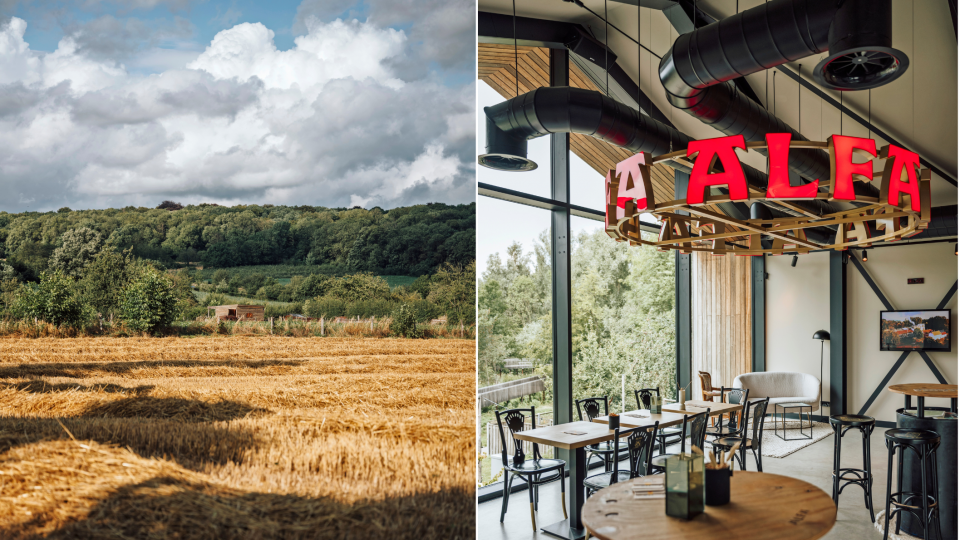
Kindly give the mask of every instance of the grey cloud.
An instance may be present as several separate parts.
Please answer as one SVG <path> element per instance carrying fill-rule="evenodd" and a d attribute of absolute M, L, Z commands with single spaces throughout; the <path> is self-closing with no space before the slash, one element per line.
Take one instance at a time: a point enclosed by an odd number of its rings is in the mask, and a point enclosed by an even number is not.
<path fill-rule="evenodd" d="M 193 24 L 187 19 L 180 17 L 174 17 L 173 21 L 161 20 L 147 22 L 136 18 L 119 19 L 110 15 L 105 15 L 84 23 L 64 23 L 64 32 L 72 37 L 78 46 L 78 53 L 97 59 L 121 60 L 127 58 L 144 49 L 169 40 L 182 40 L 190 38 L 196 32 Z"/>
<path fill-rule="evenodd" d="M 11 115 L 17 114 L 34 106 L 40 101 L 40 96 L 35 90 L 29 89 L 19 82 L 0 86 L 0 117 L 5 117 Z"/>
<path fill-rule="evenodd" d="M 140 95 L 121 89 L 107 89 L 84 94 L 73 101 L 70 114 L 77 123 L 104 126 L 143 123 L 153 121 L 168 115 L 193 113 L 201 117 L 214 117 L 223 116 L 232 118 L 245 107 L 255 104 L 263 85 L 256 77 L 242 83 L 235 80 L 216 80 L 206 72 L 187 70 L 175 73 L 189 80 L 178 89 L 164 89 L 154 92 L 145 91 Z"/>

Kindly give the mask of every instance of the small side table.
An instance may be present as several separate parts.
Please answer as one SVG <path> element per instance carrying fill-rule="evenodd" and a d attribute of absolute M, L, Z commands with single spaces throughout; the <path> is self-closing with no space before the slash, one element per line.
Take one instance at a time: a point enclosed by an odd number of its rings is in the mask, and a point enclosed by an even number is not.
<path fill-rule="evenodd" d="M 774 411 L 774 421 L 775 435 L 785 441 L 795 440 L 812 439 L 813 424 L 812 419 L 812 405 L 798 402 L 785 403 L 775 404 Z M 788 409 L 799 409 L 798 417 L 800 424 L 800 437 L 794 438 L 786 438 L 785 415 Z M 804 427 L 802 417 L 804 408 L 808 408 L 808 422 L 809 434 L 804 435 Z M 776 416 L 779 408 L 780 415 L 782 436 L 778 431 Z"/>

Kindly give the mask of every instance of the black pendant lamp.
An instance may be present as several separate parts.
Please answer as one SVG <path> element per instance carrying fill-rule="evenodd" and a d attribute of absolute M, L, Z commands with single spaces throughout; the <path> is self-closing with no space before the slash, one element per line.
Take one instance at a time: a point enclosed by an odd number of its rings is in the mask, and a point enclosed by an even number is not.
<path fill-rule="evenodd" d="M 813 336 L 813 339 L 821 341 L 821 357 L 820 374 L 821 396 L 821 405 L 823 401 L 822 394 L 823 394 L 822 389 L 823 389 L 822 384 L 823 360 L 823 345 L 824 341 L 830 340 L 830 335 L 828 331 L 824 330 L 817 330 Z"/>

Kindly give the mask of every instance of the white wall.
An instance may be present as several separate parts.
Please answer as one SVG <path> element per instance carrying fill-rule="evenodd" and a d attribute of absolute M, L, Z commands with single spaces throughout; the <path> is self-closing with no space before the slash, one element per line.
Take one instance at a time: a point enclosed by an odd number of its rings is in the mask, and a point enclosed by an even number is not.
<path fill-rule="evenodd" d="M 791 256 L 768 257 L 766 292 L 766 365 L 768 371 L 796 371 L 819 375 L 820 343 L 812 339 L 813 332 L 821 328 L 829 331 L 829 254 L 824 252 L 800 256 L 797 267 L 790 267 Z M 936 307 L 957 278 L 957 259 L 952 242 L 921 245 L 906 245 L 868 250 L 869 261 L 863 265 L 895 309 L 927 309 Z M 854 265 L 849 262 L 846 267 L 848 284 L 848 328 L 848 411 L 857 413 L 899 357 L 900 352 L 880 352 L 879 347 L 879 312 L 885 308 Z M 938 382 L 919 355 L 912 352 L 888 384 Z M 895 410 L 903 405 L 903 396 L 884 390 L 866 413 L 882 421 L 895 421 Z M 927 353 L 950 384 L 957 384 L 958 344 L 955 337 L 951 353 Z M 824 399 L 829 399 L 829 342 L 825 350 L 824 373 Z M 957 331 L 957 294 L 945 306 L 952 311 L 953 333 Z M 949 399 L 927 399 L 928 406 L 949 406 Z M 924 277 L 923 285 L 906 285 L 907 278 Z"/>
<path fill-rule="evenodd" d="M 766 371 L 784 371 L 801 372 L 820 377 L 821 341 L 811 339 L 816 330 L 830 330 L 829 295 L 829 253 L 819 252 L 799 256 L 797 267 L 791 267 L 792 255 L 766 257 L 767 272 L 769 276 L 766 282 Z M 829 400 L 829 374 L 830 342 L 823 342 L 823 400 Z"/>

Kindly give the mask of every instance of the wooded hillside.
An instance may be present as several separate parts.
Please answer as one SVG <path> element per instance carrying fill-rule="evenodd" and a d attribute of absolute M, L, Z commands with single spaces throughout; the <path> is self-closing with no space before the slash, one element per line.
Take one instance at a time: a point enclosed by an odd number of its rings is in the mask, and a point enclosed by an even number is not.
<path fill-rule="evenodd" d="M 78 228 L 88 228 L 98 232 L 107 245 L 121 251 L 131 247 L 135 256 L 162 262 L 201 262 L 208 267 L 226 267 L 273 264 L 317 264 L 323 273 L 371 272 L 377 274 L 414 276 L 431 274 L 443 263 L 466 265 L 475 258 L 475 205 L 449 205 L 437 203 L 383 210 L 378 207 L 369 210 L 299 206 L 254 205 L 227 207 L 204 204 L 184 207 L 164 203 L 162 208 L 133 208 L 73 211 L 66 207 L 54 212 L 0 213 L 0 256 L 24 276 L 36 277 L 62 240 L 64 233 Z"/>

